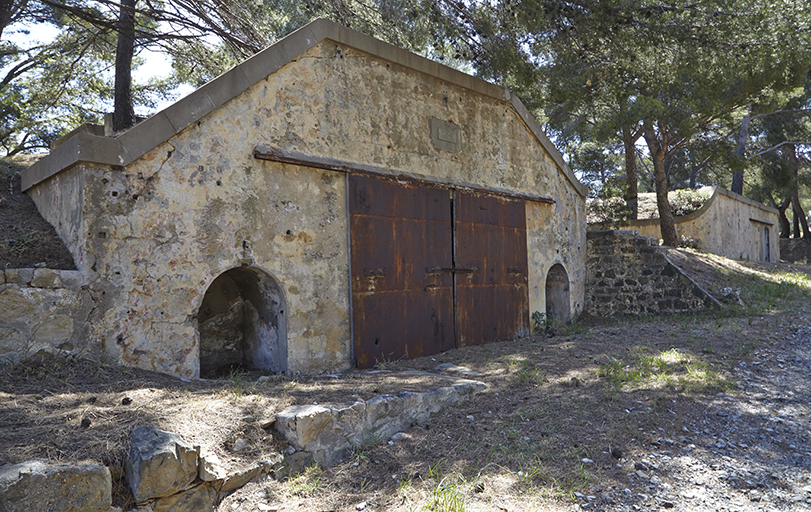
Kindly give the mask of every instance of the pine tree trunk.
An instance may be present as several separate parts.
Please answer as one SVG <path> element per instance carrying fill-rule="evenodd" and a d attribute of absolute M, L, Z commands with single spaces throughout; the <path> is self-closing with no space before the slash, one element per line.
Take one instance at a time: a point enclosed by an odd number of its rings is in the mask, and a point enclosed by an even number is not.
<path fill-rule="evenodd" d="M 791 226 L 786 214 L 786 210 L 791 203 L 791 197 L 787 197 L 781 204 L 776 206 L 776 208 L 778 211 L 780 230 L 780 238 L 790 238 L 790 232 Z"/>
<path fill-rule="evenodd" d="M 668 190 L 665 166 L 667 142 L 666 135 L 663 135 L 663 142 L 658 139 L 651 123 L 646 121 L 645 123 L 644 136 L 653 160 L 654 172 L 654 177 L 660 223 L 660 229 L 663 242 L 665 246 L 678 247 L 678 239 L 671 207 L 668 198 Z"/>
<path fill-rule="evenodd" d="M 795 238 L 800 238 L 800 235 L 807 240 L 811 238 L 811 233 L 809 232 L 809 228 L 807 220 L 799 199 L 799 191 L 795 190 L 794 194 L 791 201 L 794 220 Z"/>
<path fill-rule="evenodd" d="M 748 136 L 749 127 L 752 119 L 751 115 L 748 115 L 743 118 L 741 130 L 738 137 L 738 142 L 736 150 L 736 154 L 742 166 L 743 164 L 746 151 L 746 144 Z M 742 170 L 740 171 L 736 171 L 733 175 L 731 191 L 740 195 L 743 195 L 743 179 L 744 175 Z"/>
<path fill-rule="evenodd" d="M 135 32 L 134 28 L 135 18 L 134 8 L 137 0 L 122 0 L 118 25 L 118 37 L 116 53 L 114 96 L 113 130 L 117 132 L 131 128 L 135 123 L 135 117 L 132 93 L 132 61 L 134 53 Z"/>
<path fill-rule="evenodd" d="M 629 128 L 623 127 L 622 133 L 625 153 L 626 186 L 624 197 L 629 213 L 629 218 L 635 221 L 638 217 L 638 182 L 636 160 L 635 141 Z"/>

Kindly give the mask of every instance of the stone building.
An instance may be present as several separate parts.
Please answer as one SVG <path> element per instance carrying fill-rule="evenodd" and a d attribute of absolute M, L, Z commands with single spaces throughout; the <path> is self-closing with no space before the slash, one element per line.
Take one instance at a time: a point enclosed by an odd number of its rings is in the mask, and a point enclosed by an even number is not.
<path fill-rule="evenodd" d="M 583 310 L 586 260 L 585 190 L 517 98 L 506 90 L 332 23 L 318 19 L 122 134 L 103 134 L 98 127 L 82 126 L 23 175 L 23 187 L 72 251 L 92 307 L 84 307 L 82 339 L 71 340 L 74 350 L 104 355 L 112 361 L 192 378 L 223 365 L 237 364 L 269 371 L 308 372 L 372 366 L 377 361 L 435 353 L 457 346 L 507 339 L 530 332 L 530 313 L 547 311 L 566 318 Z"/>
<path fill-rule="evenodd" d="M 678 236 L 686 238 L 696 249 L 734 259 L 743 259 L 756 261 L 779 262 L 780 256 L 778 210 L 722 188 L 716 187 L 704 187 L 710 198 L 699 210 L 674 219 Z M 662 238 L 658 217 L 626 222 L 626 228 L 635 230 L 642 236 L 658 239 Z M 656 194 L 647 194 L 653 202 Z"/>

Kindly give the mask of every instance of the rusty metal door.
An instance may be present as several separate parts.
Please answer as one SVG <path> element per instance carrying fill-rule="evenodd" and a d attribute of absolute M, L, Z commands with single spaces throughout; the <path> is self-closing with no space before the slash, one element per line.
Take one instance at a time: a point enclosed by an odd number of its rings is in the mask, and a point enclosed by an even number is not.
<path fill-rule="evenodd" d="M 452 267 L 452 245 L 451 198 L 449 190 L 417 182 L 404 183 L 352 174 L 349 178 L 349 204 L 352 257 L 352 283 L 354 352 L 358 367 L 370 367 L 379 361 L 418 357 L 454 348 L 453 289 L 452 274 L 441 270 Z"/>
<path fill-rule="evenodd" d="M 456 324 L 458 346 L 478 344 L 509 339 L 527 333 L 529 328 L 528 295 L 528 274 L 525 207 L 524 201 L 468 191 L 456 191 L 454 199 L 455 207 Z"/>

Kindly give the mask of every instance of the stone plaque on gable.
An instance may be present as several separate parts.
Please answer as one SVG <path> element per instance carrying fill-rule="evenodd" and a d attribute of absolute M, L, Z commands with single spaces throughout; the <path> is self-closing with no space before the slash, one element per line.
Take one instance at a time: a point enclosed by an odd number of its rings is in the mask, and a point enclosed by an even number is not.
<path fill-rule="evenodd" d="M 451 122 L 443 121 L 437 118 L 431 117 L 430 122 L 431 137 L 432 143 L 435 148 L 457 153 L 461 152 L 461 131 L 459 126 Z"/>

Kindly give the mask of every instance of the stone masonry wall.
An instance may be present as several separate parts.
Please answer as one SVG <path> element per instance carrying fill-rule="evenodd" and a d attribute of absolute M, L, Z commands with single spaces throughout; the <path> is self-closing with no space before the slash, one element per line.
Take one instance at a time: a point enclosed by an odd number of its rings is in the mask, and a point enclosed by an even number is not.
<path fill-rule="evenodd" d="M 87 320 L 95 304 L 91 292 L 81 286 L 81 272 L 40 268 L 32 269 L 0 269 L 0 360 L 15 360 L 43 349 L 87 352 Z"/>
<path fill-rule="evenodd" d="M 105 298 L 93 312 L 88 337 L 112 361 L 189 378 L 199 376 L 200 352 L 199 311 L 205 294 L 217 276 L 246 264 L 277 282 L 285 301 L 287 371 L 294 372 L 335 371 L 352 365 L 346 176 L 342 172 L 256 159 L 253 150 L 259 144 L 307 155 L 519 192 L 542 191 L 554 204 L 527 202 L 527 231 L 529 311 L 545 311 L 545 279 L 551 265 L 563 264 L 570 279 L 571 311 L 580 312 L 584 304 L 586 243 L 584 199 L 535 137 L 510 103 L 349 47 L 324 40 L 126 166 L 80 163 L 27 191 L 70 248 L 91 293 Z M 459 127 L 462 150 L 456 153 L 433 146 L 429 121 L 434 117 Z M 201 102 L 211 101 L 204 90 L 197 96 Z M 147 136 L 139 144 L 148 146 L 157 143 Z M 143 122 L 159 126 L 164 116 Z"/>
<path fill-rule="evenodd" d="M 668 260 L 658 247 L 655 240 L 639 236 L 635 231 L 592 231 L 587 233 L 588 247 L 586 309 L 592 315 L 602 317 L 683 312 L 707 309 L 717 305 L 717 301 Z"/>

